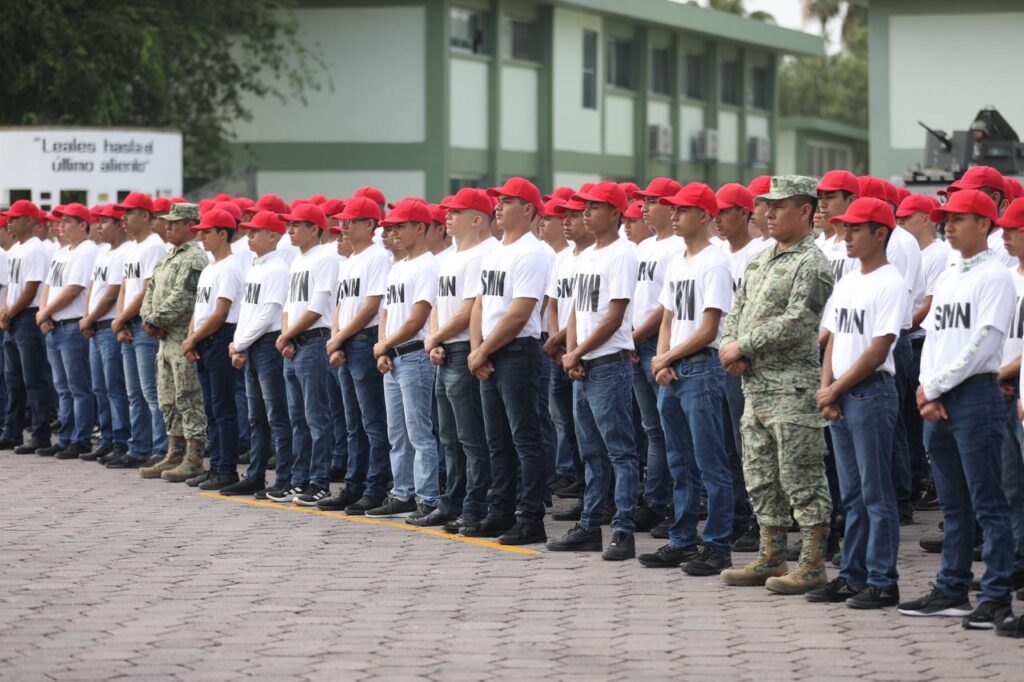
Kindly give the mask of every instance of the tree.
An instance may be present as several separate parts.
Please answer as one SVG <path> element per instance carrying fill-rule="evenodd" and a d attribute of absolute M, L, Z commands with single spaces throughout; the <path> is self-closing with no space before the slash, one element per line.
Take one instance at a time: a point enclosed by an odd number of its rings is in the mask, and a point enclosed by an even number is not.
<path fill-rule="evenodd" d="M 737 15 L 744 16 L 748 18 L 766 23 L 773 24 L 777 23 L 774 17 L 771 13 L 764 11 L 756 11 L 748 13 L 745 7 L 744 0 L 707 0 L 707 7 L 714 10 Z M 694 0 L 690 0 L 690 4 L 699 4 Z"/>
<path fill-rule="evenodd" d="M 0 125 L 32 124 L 171 127 L 183 131 L 185 178 L 195 181 L 220 174 L 230 167 L 231 123 L 251 117 L 244 103 L 248 97 L 301 98 L 307 90 L 321 88 L 317 75 L 323 64 L 313 49 L 299 40 L 291 0 L 37 0 L 5 3 L 4 20 L 0 25 L 0 72 L 4 74 L 0 99 Z"/>

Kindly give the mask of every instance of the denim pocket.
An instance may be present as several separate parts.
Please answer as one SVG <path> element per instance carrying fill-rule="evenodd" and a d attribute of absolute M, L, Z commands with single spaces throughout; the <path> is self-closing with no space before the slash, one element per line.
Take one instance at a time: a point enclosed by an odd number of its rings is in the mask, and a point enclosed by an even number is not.
<path fill-rule="evenodd" d="M 595 384 L 606 384 L 621 381 L 632 385 L 630 380 L 632 368 L 631 365 L 627 367 L 623 362 L 612 362 L 592 369 L 587 372 L 587 377 L 589 381 Z"/>

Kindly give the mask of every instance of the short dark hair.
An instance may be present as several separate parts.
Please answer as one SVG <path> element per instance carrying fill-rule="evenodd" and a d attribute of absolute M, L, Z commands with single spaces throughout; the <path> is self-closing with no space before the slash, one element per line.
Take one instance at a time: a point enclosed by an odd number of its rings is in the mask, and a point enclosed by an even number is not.
<path fill-rule="evenodd" d="M 797 207 L 801 207 L 808 204 L 811 208 L 808 226 L 813 228 L 813 224 L 814 216 L 817 211 L 818 201 L 816 196 L 814 197 L 802 194 L 798 194 L 791 197 L 796 203 Z"/>
<path fill-rule="evenodd" d="M 870 232 L 873 233 L 880 229 L 886 229 L 887 231 L 885 242 L 885 246 L 887 247 L 892 235 L 893 229 L 886 225 L 880 223 L 874 222 L 868 222 L 867 225 Z"/>
<path fill-rule="evenodd" d="M 232 228 L 214 227 L 213 229 L 218 232 L 222 232 L 226 233 L 226 237 L 229 242 L 233 240 L 238 229 Z"/>

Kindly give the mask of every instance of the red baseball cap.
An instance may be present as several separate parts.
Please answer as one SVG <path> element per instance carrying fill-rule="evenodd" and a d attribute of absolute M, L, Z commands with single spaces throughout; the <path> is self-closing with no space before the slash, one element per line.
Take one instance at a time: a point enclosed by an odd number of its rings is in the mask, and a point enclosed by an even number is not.
<path fill-rule="evenodd" d="M 1006 176 L 1003 177 L 1006 197 L 1012 201 L 1018 198 L 1024 197 L 1024 185 L 1014 177 Z"/>
<path fill-rule="evenodd" d="M 822 177 L 817 187 L 817 192 L 827 192 L 844 191 L 856 195 L 860 195 L 860 185 L 857 176 L 850 172 L 845 170 L 831 170 Z"/>
<path fill-rule="evenodd" d="M 771 176 L 767 175 L 757 176 L 748 186 L 748 189 L 756 200 L 757 198 L 769 193 L 771 188 Z"/>
<path fill-rule="evenodd" d="M 236 223 L 241 222 L 243 218 L 241 209 L 236 204 L 231 201 L 222 201 L 217 203 L 209 210 L 221 210 L 226 212 L 235 219 Z"/>
<path fill-rule="evenodd" d="M 634 199 L 640 199 L 669 197 L 675 195 L 682 188 L 681 184 L 673 179 L 666 177 L 656 177 L 650 181 L 646 189 L 635 191 L 629 196 Z"/>
<path fill-rule="evenodd" d="M 405 198 L 405 199 L 418 201 L 422 203 L 427 204 L 426 200 L 424 198 L 417 196 L 410 196 Z M 390 209 L 394 209 L 398 204 L 397 202 L 395 203 L 388 203 L 387 206 Z"/>
<path fill-rule="evenodd" d="M 230 194 L 222 192 L 217 194 L 213 198 L 215 202 L 229 201 L 233 198 Z"/>
<path fill-rule="evenodd" d="M 254 215 L 250 222 L 244 222 L 239 225 L 239 229 L 267 230 L 279 234 L 284 234 L 286 230 L 286 224 L 277 212 L 269 210 L 261 210 Z"/>
<path fill-rule="evenodd" d="M 861 197 L 852 202 L 844 214 L 830 219 L 831 223 L 859 224 L 872 222 L 884 225 L 890 229 L 895 228 L 895 218 L 891 207 L 885 200 L 869 197 Z"/>
<path fill-rule="evenodd" d="M 1016 198 L 1008 207 L 1004 213 L 997 221 L 997 225 L 1004 228 L 1024 231 L 1024 198 Z"/>
<path fill-rule="evenodd" d="M 159 197 L 153 200 L 154 213 L 162 215 L 170 212 L 171 202 L 169 198 Z"/>
<path fill-rule="evenodd" d="M 321 229 L 327 229 L 327 223 L 326 217 L 322 209 L 317 205 L 310 203 L 303 203 L 295 206 L 290 213 L 281 216 L 285 221 L 292 222 L 308 222 L 316 226 Z"/>
<path fill-rule="evenodd" d="M 124 199 L 116 205 L 120 210 L 125 211 L 132 209 L 143 209 L 155 214 L 155 208 L 154 203 L 150 196 L 142 192 L 132 192 Z"/>
<path fill-rule="evenodd" d="M 955 181 L 945 189 L 946 193 L 951 194 L 959 190 L 978 190 L 985 187 L 1002 192 L 1006 196 L 1005 181 L 1001 173 L 991 166 L 975 166 L 968 169 L 960 179 Z"/>
<path fill-rule="evenodd" d="M 568 211 L 582 212 L 585 208 L 585 204 L 574 197 L 569 197 L 571 198 L 562 201 L 560 205 L 563 214 Z"/>
<path fill-rule="evenodd" d="M 536 186 L 530 181 L 520 177 L 512 177 L 507 180 L 502 187 L 491 188 L 487 190 L 488 195 L 496 197 L 501 196 L 507 196 L 519 198 L 535 206 L 539 214 L 543 209 L 543 204 L 540 193 Z"/>
<path fill-rule="evenodd" d="M 871 176 L 863 176 L 859 178 L 859 197 L 869 197 L 879 199 L 883 201 L 888 201 L 889 195 L 882 180 Z"/>
<path fill-rule="evenodd" d="M 280 215 L 285 214 L 289 212 L 289 208 L 282 198 L 277 195 L 271 194 L 263 194 L 257 201 L 254 207 L 258 210 L 263 210 L 272 211 Z"/>
<path fill-rule="evenodd" d="M 98 214 L 101 218 L 104 217 L 119 220 L 123 218 L 124 212 L 114 204 L 108 204 L 100 208 Z"/>
<path fill-rule="evenodd" d="M 720 188 L 715 194 L 718 210 L 737 207 L 746 209 L 752 212 L 754 209 L 754 200 L 753 196 L 746 186 L 736 183 L 727 183 Z"/>
<path fill-rule="evenodd" d="M 346 201 L 342 211 L 332 217 L 338 220 L 350 220 L 371 219 L 379 223 L 381 216 L 379 206 L 372 198 L 364 195 L 351 198 Z"/>
<path fill-rule="evenodd" d="M 93 215 L 92 211 L 81 203 L 72 203 L 65 206 L 60 206 L 54 209 L 53 213 L 58 219 L 67 216 L 73 217 L 88 223 L 93 221 Z"/>
<path fill-rule="evenodd" d="M 683 207 L 694 207 L 702 209 L 709 213 L 712 217 L 716 216 L 719 208 L 715 194 L 707 184 L 696 182 L 691 182 L 678 191 L 674 196 L 659 198 L 659 204 Z"/>
<path fill-rule="evenodd" d="M 442 207 L 449 210 L 474 210 L 487 215 L 491 215 L 494 210 L 494 199 L 484 190 L 476 188 L 462 188 L 453 196 L 448 198 L 440 204 Z M 548 215 L 543 210 L 542 214 Z"/>
<path fill-rule="evenodd" d="M 4 216 L 8 218 L 14 218 L 28 216 L 40 221 L 45 221 L 45 214 L 37 205 L 30 201 L 22 199 L 14 202 L 9 209 L 2 214 Z"/>
<path fill-rule="evenodd" d="M 585 192 L 581 191 L 573 196 L 573 201 L 586 202 L 593 202 L 606 203 L 617 209 L 624 214 L 628 206 L 628 199 L 626 193 L 620 185 L 612 181 L 602 181 L 594 185 L 590 190 Z"/>
<path fill-rule="evenodd" d="M 311 203 L 308 198 L 300 197 L 295 197 L 289 204 L 289 208 L 292 209 L 301 204 L 307 203 Z"/>
<path fill-rule="evenodd" d="M 236 197 L 231 200 L 231 202 L 238 206 L 240 210 L 244 212 L 254 207 L 256 203 L 251 199 L 247 197 Z"/>
<path fill-rule="evenodd" d="M 408 197 L 398 202 L 381 223 L 382 226 L 390 226 L 406 222 L 422 223 L 428 226 L 433 220 L 433 216 L 430 209 L 426 203 L 415 197 Z"/>
<path fill-rule="evenodd" d="M 194 232 L 216 228 L 233 229 L 237 228 L 237 222 L 233 216 L 226 211 L 219 208 L 215 208 L 201 214 L 200 222 L 189 229 Z M 230 203 L 228 202 L 219 202 L 222 203 Z"/>
<path fill-rule="evenodd" d="M 327 201 L 327 196 L 320 194 L 314 194 L 309 197 L 308 202 L 319 206 Z"/>
<path fill-rule="evenodd" d="M 575 192 L 572 188 L 565 186 L 559 186 L 550 194 L 542 196 L 545 203 L 546 203 L 552 199 L 568 200 Z"/>
<path fill-rule="evenodd" d="M 902 200 L 898 207 L 895 214 L 897 218 L 903 218 L 908 217 L 916 213 L 921 213 L 930 214 L 931 211 L 941 206 L 940 202 L 932 196 L 911 194 Z"/>
<path fill-rule="evenodd" d="M 623 215 L 623 219 L 643 219 L 643 214 L 642 210 L 644 205 L 644 200 L 635 200 L 629 206 Z"/>
<path fill-rule="evenodd" d="M 618 183 L 625 193 L 628 202 L 629 200 L 633 198 L 633 193 L 638 191 L 641 189 L 637 183 L 630 181 L 626 181 Z"/>
<path fill-rule="evenodd" d="M 946 204 L 931 211 L 929 215 L 931 221 L 936 223 L 945 221 L 947 215 L 951 213 L 960 214 L 973 213 L 990 219 L 995 223 L 998 217 L 996 205 L 990 197 L 980 190 L 968 189 L 961 189 L 951 193 Z"/>
<path fill-rule="evenodd" d="M 345 203 L 344 200 L 338 199 L 329 199 L 319 204 L 320 207 L 328 218 L 332 218 L 336 215 L 341 213 L 344 208 Z"/>
<path fill-rule="evenodd" d="M 100 218 L 100 212 L 104 206 L 101 205 L 95 205 L 90 208 L 90 212 L 92 216 L 91 222 L 98 222 Z"/>
<path fill-rule="evenodd" d="M 6 229 L 8 226 L 8 218 L 0 212 L 0 229 Z"/>
<path fill-rule="evenodd" d="M 357 188 L 353 194 L 353 197 L 367 197 L 379 205 L 377 206 L 382 206 L 386 203 L 385 196 L 380 190 L 372 186 L 362 186 L 364 187 Z"/>
<path fill-rule="evenodd" d="M 218 202 L 215 199 L 209 198 L 203 199 L 198 202 L 200 213 L 203 213 L 214 208 Z"/>
<path fill-rule="evenodd" d="M 589 192 L 593 188 L 596 183 L 587 182 L 582 184 L 579 189 L 577 193 Z"/>
<path fill-rule="evenodd" d="M 901 202 L 908 197 L 911 196 L 911 192 L 905 187 L 896 186 L 896 188 L 900 203 Z"/>
<path fill-rule="evenodd" d="M 172 205 L 179 203 L 188 203 L 188 199 L 184 197 L 178 196 L 173 196 L 169 198 L 170 205 L 174 206 Z"/>
<path fill-rule="evenodd" d="M 543 217 L 556 217 L 563 218 L 565 214 L 565 202 L 560 198 L 552 196 L 545 202 L 544 207 L 540 214 Z"/>
<path fill-rule="evenodd" d="M 900 201 L 900 196 L 897 187 L 892 183 L 882 178 L 882 182 L 886 192 L 886 201 L 890 203 L 894 207 L 899 205 Z"/>
<path fill-rule="evenodd" d="M 447 210 L 438 204 L 428 204 L 428 208 L 430 209 L 432 217 L 432 222 L 438 223 L 442 225 L 446 225 Z"/>

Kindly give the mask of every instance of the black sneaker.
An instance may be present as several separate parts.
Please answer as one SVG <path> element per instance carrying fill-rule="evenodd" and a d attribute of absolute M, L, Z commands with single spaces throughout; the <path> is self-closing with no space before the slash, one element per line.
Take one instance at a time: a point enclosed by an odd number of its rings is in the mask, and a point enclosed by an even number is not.
<path fill-rule="evenodd" d="M 436 507 L 422 502 L 418 502 L 415 511 L 414 511 L 405 517 L 407 522 L 411 520 L 416 521 L 424 518 L 430 515 L 434 511 L 436 510 Z"/>
<path fill-rule="evenodd" d="M 378 508 L 382 505 L 386 498 L 377 496 L 368 496 L 364 495 L 355 502 L 345 507 L 344 512 L 348 515 L 360 516 L 365 515 L 366 511 Z"/>
<path fill-rule="evenodd" d="M 653 529 L 656 525 L 662 521 L 664 517 L 664 513 L 659 513 L 652 510 L 644 503 L 637 507 L 634 518 L 636 528 L 636 532 L 648 532 Z"/>
<path fill-rule="evenodd" d="M 1024 616 L 1021 617 L 1009 618 L 995 624 L 996 635 L 1005 637 L 1024 638 Z"/>
<path fill-rule="evenodd" d="M 940 505 L 937 495 L 933 487 L 928 487 L 921 495 L 915 503 L 914 502 L 913 508 L 918 511 L 927 511 L 939 509 Z"/>
<path fill-rule="evenodd" d="M 714 549 L 708 545 L 701 545 L 696 557 L 685 564 L 682 569 L 686 574 L 699 577 L 716 575 L 727 569 L 732 567 L 731 555 Z"/>
<path fill-rule="evenodd" d="M 1011 604 L 999 604 L 989 601 L 981 601 L 972 612 L 961 620 L 961 624 L 964 629 L 994 629 L 998 623 L 1013 619 Z"/>
<path fill-rule="evenodd" d="M 79 459 L 83 454 L 87 454 L 90 452 L 90 448 L 73 442 L 69 447 L 55 454 L 55 458 L 60 460 Z"/>
<path fill-rule="evenodd" d="M 83 461 L 97 461 L 100 457 L 104 457 L 113 451 L 113 447 L 108 445 L 93 449 L 89 452 L 85 452 L 79 455 L 79 459 Z"/>
<path fill-rule="evenodd" d="M 559 475 L 554 479 L 548 489 L 553 493 L 566 488 L 573 484 L 576 480 L 574 478 L 566 475 Z"/>
<path fill-rule="evenodd" d="M 108 454 L 97 457 L 96 462 L 101 465 L 105 465 L 114 460 L 127 456 L 127 450 L 123 448 L 115 448 L 108 453 Z"/>
<path fill-rule="evenodd" d="M 310 484 L 303 492 L 292 500 L 293 504 L 304 507 L 316 507 L 321 500 L 327 500 L 330 496 L 330 492 L 329 488 L 319 486 L 318 484 Z"/>
<path fill-rule="evenodd" d="M 37 450 L 50 447 L 50 443 L 47 441 L 38 441 L 32 440 L 14 448 L 14 453 L 20 455 L 35 454 Z"/>
<path fill-rule="evenodd" d="M 273 502 L 280 503 L 290 503 L 297 497 L 305 492 L 306 486 L 305 484 L 300 484 L 296 485 L 291 485 L 278 493 L 271 493 L 269 490 L 267 494 L 267 499 Z"/>
<path fill-rule="evenodd" d="M 573 506 L 568 509 L 561 511 L 552 513 L 552 519 L 558 521 L 579 521 L 581 517 L 583 509 L 583 504 L 582 500 L 578 500 Z"/>
<path fill-rule="evenodd" d="M 670 509 L 666 514 L 665 518 L 649 532 L 651 536 L 658 539 L 669 539 L 669 531 L 674 519 Z"/>
<path fill-rule="evenodd" d="M 923 598 L 909 602 L 899 604 L 898 609 L 901 614 L 912 616 L 936 616 L 965 617 L 972 613 L 970 602 L 966 594 L 953 597 L 948 596 L 933 585 L 933 590 Z"/>
<path fill-rule="evenodd" d="M 360 496 L 352 495 L 344 485 L 335 496 L 320 501 L 316 505 L 318 509 L 328 511 L 341 511 L 358 500 Z"/>
<path fill-rule="evenodd" d="M 655 553 L 642 554 L 638 557 L 638 561 L 642 566 L 650 568 L 674 568 L 696 557 L 699 551 L 699 546 L 696 544 L 681 548 L 675 549 L 666 544 L 658 549 Z"/>
<path fill-rule="evenodd" d="M 133 458 L 126 453 L 121 456 L 122 457 L 108 461 L 105 466 L 109 469 L 136 469 L 145 466 L 145 461 Z"/>
<path fill-rule="evenodd" d="M 893 606 L 897 606 L 899 602 L 899 591 L 897 586 L 890 589 L 884 589 L 874 585 L 869 585 L 856 594 L 846 600 L 847 607 L 864 610 L 871 609 L 876 609 Z"/>
<path fill-rule="evenodd" d="M 850 586 L 847 580 L 842 577 L 836 577 L 824 586 L 810 591 L 805 594 L 806 600 L 813 603 L 838 603 L 846 601 L 856 595 L 859 591 Z"/>
<path fill-rule="evenodd" d="M 901 511 L 899 514 L 899 525 L 901 526 L 914 525 L 914 517 L 912 509 L 911 511 Z"/>
<path fill-rule="evenodd" d="M 216 474 L 207 469 L 203 471 L 195 477 L 190 478 L 185 481 L 187 486 L 192 487 L 197 487 L 201 485 Z"/>
<path fill-rule="evenodd" d="M 503 517 L 499 517 L 488 513 L 478 524 L 474 525 L 464 524 L 460 529 L 459 534 L 465 537 L 480 537 L 497 538 L 506 532 L 514 526 L 516 522 L 515 516 Z"/>
<path fill-rule="evenodd" d="M 561 498 L 582 498 L 585 485 L 581 482 L 577 481 L 563 488 L 554 491 L 554 496 Z"/>
<path fill-rule="evenodd" d="M 209 491 L 214 490 L 218 491 L 222 488 L 236 483 L 240 480 L 236 471 L 232 471 L 227 473 L 219 472 L 212 473 L 206 480 L 198 485 L 198 489 L 205 491 Z"/>
<path fill-rule="evenodd" d="M 0 440 L 0 450 L 12 450 L 21 445 L 23 441 L 5 438 Z"/>
<path fill-rule="evenodd" d="M 278 483 L 276 480 L 273 485 L 262 490 L 257 491 L 254 493 L 254 497 L 259 500 L 269 500 L 269 495 L 273 494 L 278 495 L 282 494 L 290 487 L 290 483 Z"/>
<path fill-rule="evenodd" d="M 145 463 L 141 466 L 150 467 L 156 466 L 159 463 L 164 460 L 164 455 L 160 454 L 155 454 L 145 461 Z"/>
<path fill-rule="evenodd" d="M 404 517 L 416 511 L 418 507 L 415 498 L 411 497 L 405 500 L 403 500 L 390 494 L 381 506 L 366 511 L 365 516 L 373 518 L 383 518 Z"/>
<path fill-rule="evenodd" d="M 629 559 L 636 558 L 634 533 L 620 531 L 613 531 L 611 540 L 609 544 L 602 553 L 602 559 L 608 561 L 623 561 Z"/>
<path fill-rule="evenodd" d="M 602 533 L 600 527 L 590 530 L 584 528 L 578 523 L 559 539 L 547 541 L 547 549 L 551 551 L 588 551 L 599 552 L 603 551 Z"/>
<path fill-rule="evenodd" d="M 265 484 L 263 480 L 251 480 L 244 478 L 236 482 L 223 487 L 219 491 L 220 494 L 226 496 L 255 495 L 265 490 Z"/>
<path fill-rule="evenodd" d="M 481 519 L 474 514 L 464 512 L 463 514 L 454 519 L 448 521 L 443 524 L 442 528 L 446 533 L 453 534 L 457 534 L 464 525 L 478 525 Z"/>
<path fill-rule="evenodd" d="M 330 482 L 344 482 L 346 472 L 344 468 L 340 467 L 331 467 L 329 471 L 329 478 Z"/>
<path fill-rule="evenodd" d="M 743 553 L 758 552 L 760 548 L 760 544 L 759 529 L 755 524 L 751 524 L 742 535 L 733 542 L 731 546 L 732 551 Z"/>
<path fill-rule="evenodd" d="M 943 536 L 939 535 L 938 537 L 933 536 L 929 537 L 923 537 L 919 542 L 919 546 L 926 552 L 935 554 L 942 553 Z"/>
<path fill-rule="evenodd" d="M 64 446 L 56 445 L 50 445 L 50 446 L 41 448 L 37 448 L 35 452 L 38 456 L 54 456 L 60 452 L 66 449 Z"/>
<path fill-rule="evenodd" d="M 428 505 L 421 505 L 421 507 L 425 507 L 432 510 L 426 515 L 415 518 L 411 515 L 405 519 L 407 523 L 418 527 L 434 527 L 443 526 L 448 522 L 452 520 L 452 516 L 438 508 L 432 508 Z"/>
<path fill-rule="evenodd" d="M 497 543 L 504 545 L 521 545 L 545 543 L 547 539 L 545 528 L 542 521 L 525 521 L 521 518 L 517 518 L 516 522 L 510 529 L 498 536 Z"/>

